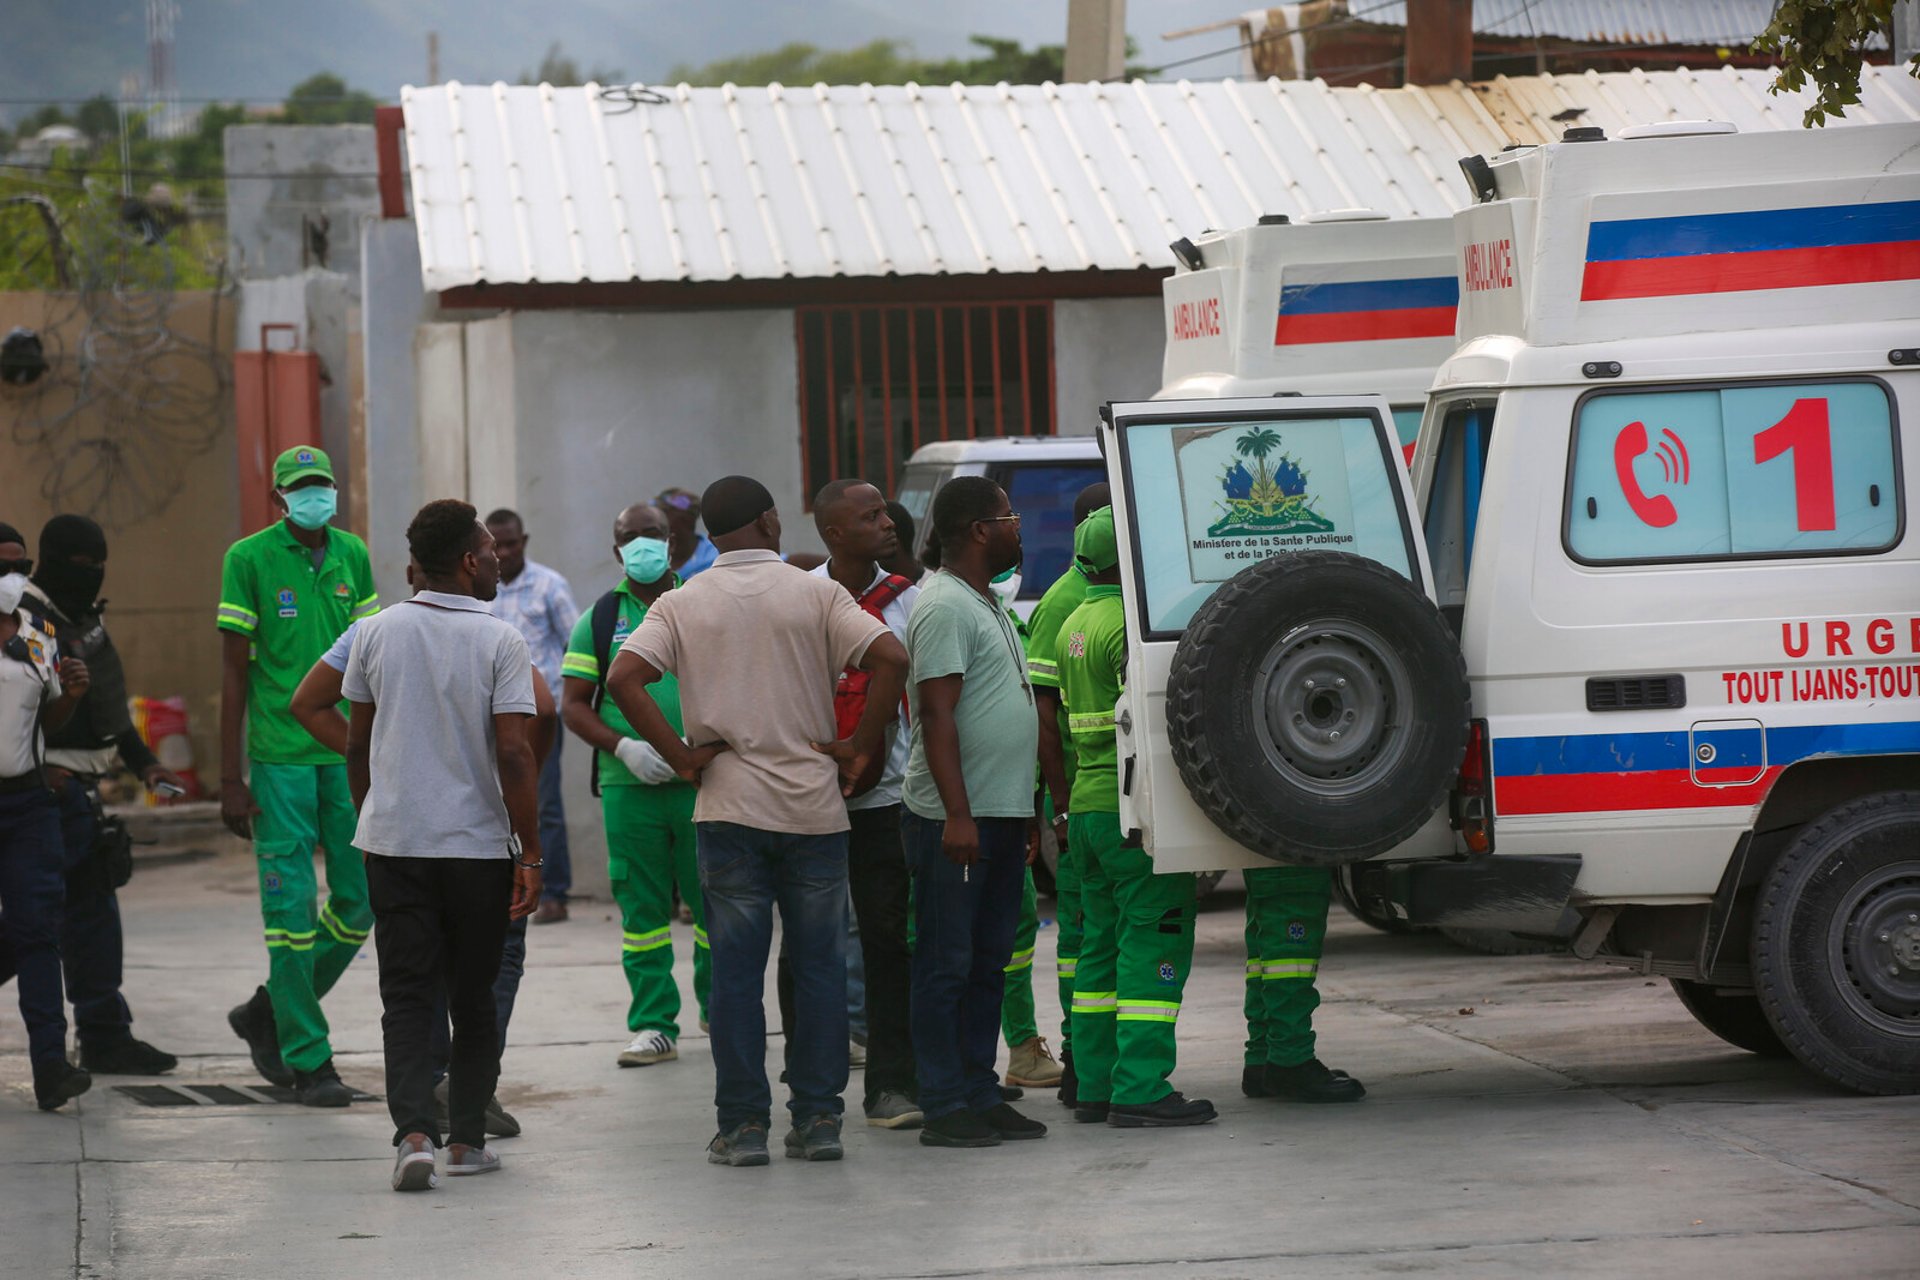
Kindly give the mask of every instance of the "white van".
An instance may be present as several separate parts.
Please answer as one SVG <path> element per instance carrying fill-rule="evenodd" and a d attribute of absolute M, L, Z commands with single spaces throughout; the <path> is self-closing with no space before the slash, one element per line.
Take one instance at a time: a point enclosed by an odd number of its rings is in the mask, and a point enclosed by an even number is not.
<path fill-rule="evenodd" d="M 1575 950 L 1670 978 L 1693 1014 L 1736 1046 L 1791 1054 L 1828 1081 L 1869 1093 L 1920 1091 L 1920 544 L 1906 510 L 1919 486 L 1920 299 L 1920 124 L 1742 137 L 1723 125 L 1677 123 L 1464 160 L 1478 203 L 1455 217 L 1460 345 L 1435 376 L 1407 492 L 1372 463 L 1387 434 L 1378 399 L 1112 404 L 1106 414 L 1132 650 L 1121 728 L 1123 822 L 1169 870 L 1281 861 L 1346 867 L 1360 896 L 1389 900 L 1410 919 L 1542 929 L 1570 903 L 1583 919 Z"/>

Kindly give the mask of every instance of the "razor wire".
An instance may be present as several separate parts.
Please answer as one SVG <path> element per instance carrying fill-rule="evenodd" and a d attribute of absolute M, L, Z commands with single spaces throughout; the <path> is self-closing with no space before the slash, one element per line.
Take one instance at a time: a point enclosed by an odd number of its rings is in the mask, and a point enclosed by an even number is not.
<path fill-rule="evenodd" d="M 0 259 L 49 278 L 37 327 L 48 369 L 31 384 L 0 386 L 0 414 L 11 419 L 11 439 L 43 461 L 42 497 L 57 511 L 87 514 L 109 529 L 135 524 L 164 510 L 182 488 L 190 466 L 220 439 L 231 413 L 231 369 L 217 341 L 223 312 L 233 289 L 219 263 L 204 328 L 180 315 L 177 276 L 182 247 L 130 214 L 120 197 L 95 194 L 55 220 L 31 217 L 16 207 L 0 223 Z"/>

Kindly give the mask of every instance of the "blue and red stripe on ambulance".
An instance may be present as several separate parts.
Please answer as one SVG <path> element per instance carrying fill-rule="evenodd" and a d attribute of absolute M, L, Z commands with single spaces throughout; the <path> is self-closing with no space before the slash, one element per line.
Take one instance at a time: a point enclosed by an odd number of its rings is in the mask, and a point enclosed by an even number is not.
<path fill-rule="evenodd" d="M 1785 289 L 1920 279 L 1920 200 L 1884 202 L 1595 221 L 1589 228 L 1581 297 L 1586 301 Z"/>
<path fill-rule="evenodd" d="M 1760 803 L 1785 767 L 1816 757 L 1845 757 L 1920 752 L 1920 721 L 1766 727 L 1764 731 L 1764 768 L 1744 761 L 1724 761 L 1720 767 L 1692 767 L 1692 737 L 1686 730 L 1503 738 L 1493 742 L 1494 808 L 1502 816 L 1741 806 Z"/>
<path fill-rule="evenodd" d="M 1382 280 L 1338 281 L 1285 284 L 1281 291 L 1274 340 L 1274 345 L 1453 337 L 1459 292 L 1457 278 L 1449 275 Z"/>

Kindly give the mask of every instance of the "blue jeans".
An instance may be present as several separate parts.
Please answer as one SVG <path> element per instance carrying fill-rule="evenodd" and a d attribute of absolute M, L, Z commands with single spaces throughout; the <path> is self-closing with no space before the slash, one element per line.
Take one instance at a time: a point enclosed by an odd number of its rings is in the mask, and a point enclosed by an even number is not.
<path fill-rule="evenodd" d="M 980 857 L 966 872 L 942 853 L 943 824 L 902 809 L 902 837 L 913 882 L 916 938 L 912 961 L 912 1027 L 921 1109 L 928 1120 L 966 1110 L 987 1110 L 1002 1101 L 996 1067 L 1006 968 L 1012 953 L 1025 881 L 1026 820 L 1017 818 L 978 818 Z"/>
<path fill-rule="evenodd" d="M 794 975 L 796 1014 L 788 1045 L 789 1110 L 796 1120 L 818 1114 L 839 1115 L 848 1078 L 846 984 L 848 834 L 802 835 L 766 831 L 725 822 L 696 823 L 698 863 L 712 958 L 712 985 L 709 1006 L 718 1127 L 724 1133 L 746 1122 L 770 1123 L 771 1093 L 765 1069 L 764 979 L 771 948 L 773 906 L 779 905 L 784 950 Z"/>
<path fill-rule="evenodd" d="M 540 841 L 544 865 L 542 871 L 542 898 L 565 902 L 572 887 L 570 855 L 562 793 L 561 756 L 566 730 L 556 727 L 552 745 L 538 779 Z M 597 767 L 597 760 L 590 760 L 590 767 Z"/>
<path fill-rule="evenodd" d="M 65 899 L 64 863 L 59 805 L 51 791 L 39 788 L 0 796 L 0 940 L 11 954 L 12 969 L 17 978 L 19 1006 L 28 1032 L 30 1059 L 36 1067 L 64 1061 L 66 1028 L 59 942 Z"/>

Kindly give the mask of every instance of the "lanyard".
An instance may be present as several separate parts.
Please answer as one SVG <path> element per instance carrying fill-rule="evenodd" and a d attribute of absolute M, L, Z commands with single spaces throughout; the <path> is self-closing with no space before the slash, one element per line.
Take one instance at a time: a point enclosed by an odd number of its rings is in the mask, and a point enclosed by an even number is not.
<path fill-rule="evenodd" d="M 1025 658 L 1016 636 L 1003 608 L 994 600 L 987 599 L 962 580 L 968 595 L 974 598 L 991 611 L 998 624 L 1003 638 L 1007 644 L 1014 668 L 1019 677 L 1022 690 L 1031 706 L 1034 700 L 1031 686 L 1025 672 Z"/>

